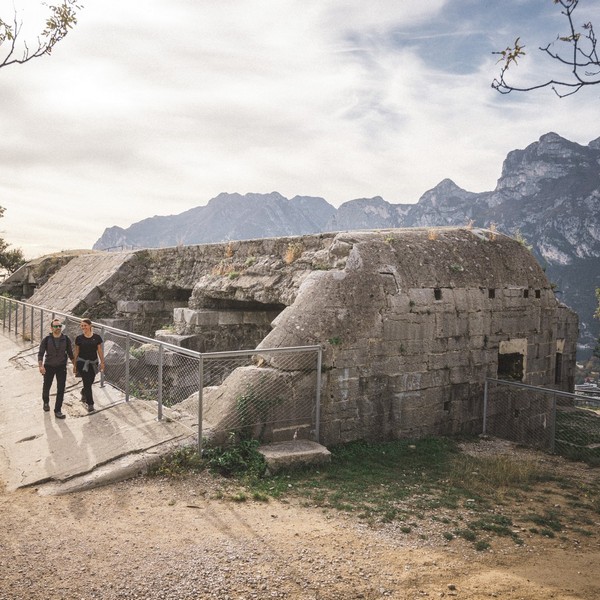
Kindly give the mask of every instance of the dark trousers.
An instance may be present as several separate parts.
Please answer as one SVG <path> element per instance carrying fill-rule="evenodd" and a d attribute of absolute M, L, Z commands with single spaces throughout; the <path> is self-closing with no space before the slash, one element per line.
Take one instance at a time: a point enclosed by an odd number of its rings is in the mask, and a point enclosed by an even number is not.
<path fill-rule="evenodd" d="M 54 409 L 55 413 L 61 410 L 63 404 L 67 373 L 66 369 L 66 365 L 58 367 L 56 367 L 45 365 L 45 373 L 43 377 L 43 386 L 42 397 L 44 403 L 49 403 L 50 390 L 54 379 L 56 376 L 57 386 L 56 399 Z"/>
<path fill-rule="evenodd" d="M 92 385 L 94 382 L 96 374 L 94 367 L 90 364 L 87 371 L 80 370 L 80 372 L 83 385 L 82 393 L 82 397 L 88 405 L 93 406 L 94 402 L 92 391 Z M 81 364 L 78 364 L 78 368 L 81 368 Z"/>

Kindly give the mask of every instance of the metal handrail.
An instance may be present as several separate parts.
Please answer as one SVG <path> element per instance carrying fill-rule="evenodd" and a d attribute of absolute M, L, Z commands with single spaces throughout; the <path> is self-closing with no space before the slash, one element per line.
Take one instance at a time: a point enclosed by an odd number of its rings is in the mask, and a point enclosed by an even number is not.
<path fill-rule="evenodd" d="M 131 340 L 144 344 L 151 344 L 157 347 L 159 356 L 158 365 L 157 420 L 163 421 L 163 378 L 162 374 L 164 354 L 167 351 L 198 360 L 199 370 L 199 383 L 198 398 L 199 402 L 198 421 L 198 450 L 201 451 L 202 435 L 203 389 L 204 375 L 204 360 L 214 358 L 223 359 L 264 354 L 282 354 L 316 352 L 315 428 L 315 441 L 319 442 L 321 403 L 321 389 L 322 347 L 318 345 L 297 346 L 273 348 L 264 348 L 219 352 L 201 352 L 181 347 L 171 343 L 158 340 L 101 323 L 92 321 L 92 325 L 100 330 L 104 339 L 106 332 L 126 338 L 125 361 L 126 378 L 125 401 L 129 402 L 129 377 L 130 344 Z M 72 321 L 82 321 L 82 319 L 66 312 L 44 307 L 2 296 L 2 319 L 3 329 L 7 328 L 6 316 L 8 311 L 8 330 L 19 334 L 19 313 L 22 308 L 21 336 L 25 336 L 27 309 L 30 308 L 31 322 L 31 340 L 35 340 L 34 325 L 34 312 L 39 310 L 40 318 L 39 336 L 42 340 L 44 336 L 43 322 L 45 313 L 51 315 L 51 319 L 58 317 Z M 104 373 L 101 373 L 100 385 L 104 387 Z M 12 318 L 14 304 L 14 325 Z"/>

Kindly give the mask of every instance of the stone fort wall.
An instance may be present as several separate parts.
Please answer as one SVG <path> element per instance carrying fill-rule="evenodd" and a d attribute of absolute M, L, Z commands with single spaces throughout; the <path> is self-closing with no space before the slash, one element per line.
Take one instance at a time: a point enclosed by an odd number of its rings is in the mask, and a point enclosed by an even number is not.
<path fill-rule="evenodd" d="M 31 302 L 89 317 L 201 351 L 321 344 L 324 349 L 321 442 L 331 444 L 358 439 L 383 439 L 481 431 L 483 386 L 486 377 L 500 377 L 572 391 L 578 326 L 577 315 L 556 300 L 552 286 L 529 251 L 515 240 L 487 231 L 452 228 L 354 232 L 137 251 L 117 254 L 97 253 L 74 258 L 33 295 Z M 222 402 L 233 401 L 236 392 L 234 388 L 218 393 Z M 302 373 L 293 373 L 289 384 L 301 390 Z M 272 370 L 287 368 L 271 359 Z"/>

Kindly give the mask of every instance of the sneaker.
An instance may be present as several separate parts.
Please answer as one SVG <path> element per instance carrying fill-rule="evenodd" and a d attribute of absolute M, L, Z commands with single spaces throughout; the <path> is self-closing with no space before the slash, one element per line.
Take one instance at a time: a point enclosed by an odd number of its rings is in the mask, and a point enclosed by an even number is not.
<path fill-rule="evenodd" d="M 64 419 L 67 417 L 63 413 L 59 411 L 55 411 L 55 417 L 58 419 Z"/>
<path fill-rule="evenodd" d="M 88 413 L 94 412 L 94 405 L 89 405 L 88 403 L 87 409 Z"/>
<path fill-rule="evenodd" d="M 48 412 L 50 409 L 49 403 L 48 402 L 44 402 L 43 405 L 43 410 L 46 412 Z"/>

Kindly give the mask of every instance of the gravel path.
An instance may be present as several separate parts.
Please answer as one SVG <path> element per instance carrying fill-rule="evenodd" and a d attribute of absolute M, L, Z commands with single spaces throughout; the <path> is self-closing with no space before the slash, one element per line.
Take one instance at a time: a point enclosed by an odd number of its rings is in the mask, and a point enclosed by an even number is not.
<path fill-rule="evenodd" d="M 445 540 L 435 519 L 427 519 L 408 535 L 394 524 L 373 529 L 352 516 L 301 505 L 297 501 L 231 502 L 231 483 L 203 474 L 184 479 L 139 478 L 95 490 L 56 497 L 40 496 L 33 489 L 0 495 L 0 600 L 119 600 L 123 599 L 164 600 L 214 599 L 218 600 L 283 598 L 322 600 L 395 598 L 399 599 L 440 598 L 524 600 L 567 600 L 600 598 L 600 580 L 597 569 L 600 559 L 600 539 L 596 522 L 595 535 L 579 539 L 574 533 L 555 540 L 523 534 L 527 541 L 522 547 L 499 537 L 490 551 L 478 552 L 463 539 Z"/>

